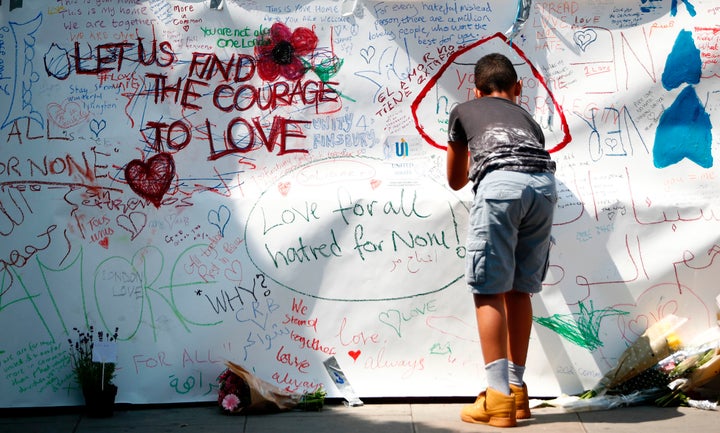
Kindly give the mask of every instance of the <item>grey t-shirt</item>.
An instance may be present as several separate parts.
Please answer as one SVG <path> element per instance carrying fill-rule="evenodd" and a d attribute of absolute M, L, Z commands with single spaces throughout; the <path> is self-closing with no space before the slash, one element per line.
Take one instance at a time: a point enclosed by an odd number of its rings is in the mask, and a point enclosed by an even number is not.
<path fill-rule="evenodd" d="M 449 117 L 448 140 L 452 142 L 467 143 L 471 157 L 469 177 L 475 188 L 482 178 L 491 170 L 508 170 L 534 173 L 539 172 L 555 172 L 556 165 L 544 148 L 545 140 L 541 127 L 526 110 L 508 99 L 495 97 L 483 97 L 459 104 L 452 109 Z"/>

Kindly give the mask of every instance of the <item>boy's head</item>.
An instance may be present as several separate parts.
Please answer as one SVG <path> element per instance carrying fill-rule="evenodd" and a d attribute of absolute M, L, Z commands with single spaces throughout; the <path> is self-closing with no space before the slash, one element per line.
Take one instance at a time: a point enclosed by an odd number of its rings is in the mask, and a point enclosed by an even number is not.
<path fill-rule="evenodd" d="M 476 64 L 474 69 L 475 85 L 478 90 L 484 95 L 488 95 L 497 92 L 512 92 L 518 81 L 517 74 L 514 67 L 509 59 L 504 55 L 497 53 L 492 53 L 482 57 Z"/>

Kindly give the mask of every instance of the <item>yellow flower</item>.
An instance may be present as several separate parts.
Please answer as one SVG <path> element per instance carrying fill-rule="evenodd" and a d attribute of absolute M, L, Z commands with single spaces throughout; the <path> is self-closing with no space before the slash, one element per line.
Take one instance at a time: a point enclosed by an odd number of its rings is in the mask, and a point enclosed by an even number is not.
<path fill-rule="evenodd" d="M 666 339 L 667 345 L 670 350 L 670 351 L 674 352 L 680 349 L 682 344 L 680 339 L 678 335 L 676 333 L 672 332 L 666 337 Z"/>

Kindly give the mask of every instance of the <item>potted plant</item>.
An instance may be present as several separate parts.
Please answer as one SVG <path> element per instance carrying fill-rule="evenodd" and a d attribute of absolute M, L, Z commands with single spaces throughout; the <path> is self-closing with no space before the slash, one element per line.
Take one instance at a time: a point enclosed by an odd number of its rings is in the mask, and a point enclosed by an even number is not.
<path fill-rule="evenodd" d="M 113 415 L 114 404 L 117 391 L 117 387 L 113 382 L 115 375 L 115 368 L 114 357 L 112 362 L 99 362 L 97 352 L 100 346 L 104 347 L 108 344 L 114 344 L 118 335 L 118 328 L 112 333 L 100 331 L 95 332 L 94 326 L 90 326 L 87 332 L 74 328 L 76 339 L 69 338 L 71 365 L 77 381 L 82 390 L 85 401 L 88 417 L 108 417 Z"/>

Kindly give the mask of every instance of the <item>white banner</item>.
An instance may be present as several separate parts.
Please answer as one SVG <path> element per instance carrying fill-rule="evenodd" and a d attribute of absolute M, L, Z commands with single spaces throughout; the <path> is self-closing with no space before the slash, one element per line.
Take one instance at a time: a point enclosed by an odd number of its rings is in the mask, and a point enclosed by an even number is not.
<path fill-rule="evenodd" d="M 445 184 L 445 152 L 448 114 L 453 105 L 472 98 L 474 61 L 488 52 L 501 52 L 512 59 L 524 84 L 520 102 L 541 124 L 558 171 L 560 199 L 555 217 L 550 271 L 541 294 L 533 298 L 535 318 L 526 378 L 533 396 L 572 394 L 592 387 L 625 348 L 649 326 L 671 313 L 689 319 L 680 331 L 682 340 L 715 325 L 720 233 L 720 184 L 713 157 L 717 155 L 719 7 L 712 1 L 518 1 L 274 1 L 65 0 L 0 2 L 0 330 L 0 407 L 75 405 L 83 401 L 67 357 L 74 328 L 117 331 L 117 402 L 158 403 L 213 401 L 226 358 L 290 393 L 303 393 L 322 385 L 330 396 L 342 396 L 322 364 L 333 356 L 359 397 L 472 396 L 485 387 L 485 381 L 472 300 L 462 278 L 470 191 L 452 192 Z"/>

